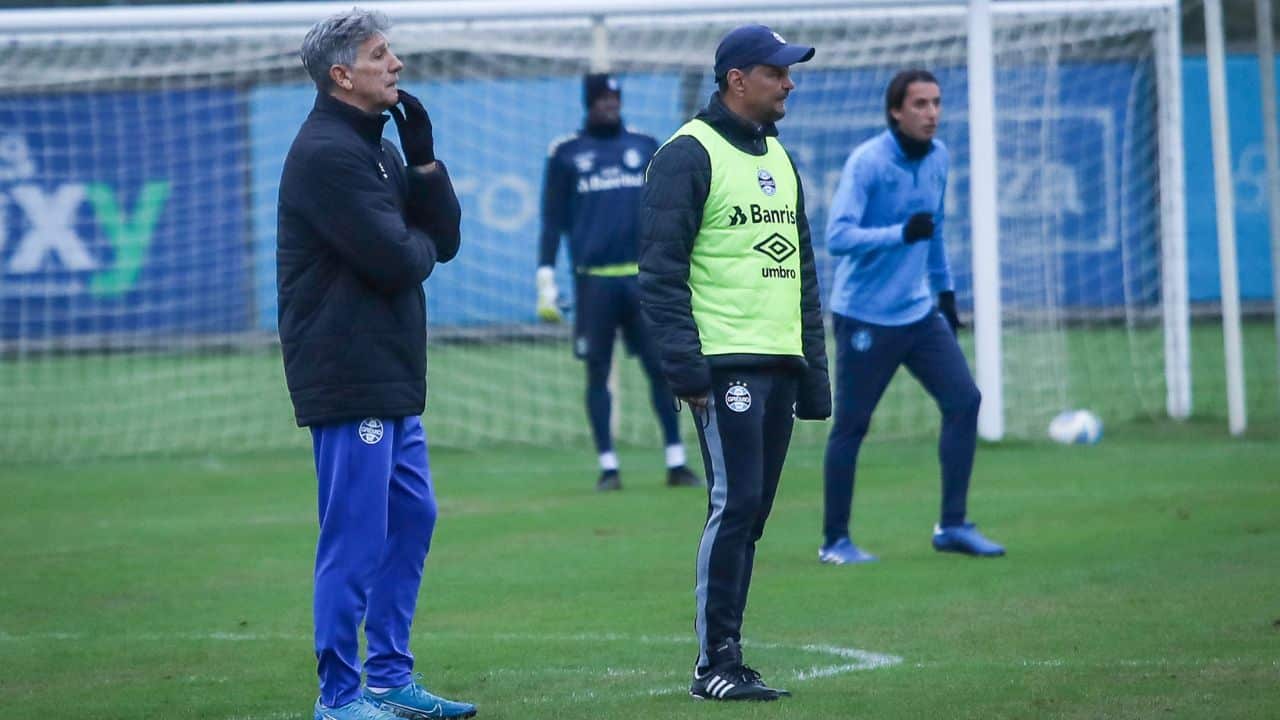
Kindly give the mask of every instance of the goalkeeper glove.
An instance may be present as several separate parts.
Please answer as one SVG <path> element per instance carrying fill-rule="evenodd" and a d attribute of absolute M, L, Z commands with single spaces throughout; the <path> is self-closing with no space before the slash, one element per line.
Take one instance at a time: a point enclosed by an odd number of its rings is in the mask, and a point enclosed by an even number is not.
<path fill-rule="evenodd" d="M 559 293 L 555 280 L 553 267 L 543 266 L 538 268 L 536 273 L 537 301 L 536 311 L 539 319 L 545 322 L 559 323 L 563 320 L 558 304 Z"/>
<path fill-rule="evenodd" d="M 920 212 L 912 215 L 903 226 L 903 241 L 908 244 L 931 239 L 935 231 L 935 226 L 932 214 L 925 212 Z"/>

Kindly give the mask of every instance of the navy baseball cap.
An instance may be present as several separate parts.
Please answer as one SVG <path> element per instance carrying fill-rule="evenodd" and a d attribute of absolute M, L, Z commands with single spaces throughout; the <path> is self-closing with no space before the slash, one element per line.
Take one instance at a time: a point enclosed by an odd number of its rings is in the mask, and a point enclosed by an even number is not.
<path fill-rule="evenodd" d="M 764 64 L 784 67 L 810 60 L 816 54 L 813 47 L 788 44 L 782 36 L 763 25 L 754 24 L 738 27 L 724 36 L 716 50 L 714 72 L 717 79 L 725 77 L 728 71 L 735 68 L 741 69 L 755 65 Z"/>

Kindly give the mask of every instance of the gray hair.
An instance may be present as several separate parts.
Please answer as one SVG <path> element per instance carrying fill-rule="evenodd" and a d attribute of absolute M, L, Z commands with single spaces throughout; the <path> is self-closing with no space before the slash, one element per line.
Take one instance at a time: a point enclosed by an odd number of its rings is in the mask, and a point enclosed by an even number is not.
<path fill-rule="evenodd" d="M 335 86 L 328 70 L 334 65 L 350 67 L 354 65 L 359 47 L 374 34 L 385 34 L 392 27 L 385 13 L 353 7 L 350 11 L 335 14 L 317 23 L 307 32 L 300 49 L 301 61 L 320 92 L 329 92 Z"/>

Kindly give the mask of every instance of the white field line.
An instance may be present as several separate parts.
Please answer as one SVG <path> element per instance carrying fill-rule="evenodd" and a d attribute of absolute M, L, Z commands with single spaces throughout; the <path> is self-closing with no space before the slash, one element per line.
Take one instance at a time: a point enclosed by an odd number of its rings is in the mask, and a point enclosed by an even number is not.
<path fill-rule="evenodd" d="M 749 641 L 743 644 L 750 648 L 792 650 L 834 657 L 842 662 L 796 669 L 791 676 L 796 682 L 835 676 L 850 672 L 870 670 L 897 665 L 903 662 L 901 657 L 832 645 L 794 645 L 783 643 Z M 689 636 L 634 636 L 612 633 L 544 634 L 512 633 L 499 633 L 484 637 L 458 633 L 424 633 L 426 637 L 478 640 L 489 639 L 502 642 L 636 643 L 645 644 L 692 644 Z M 285 633 L 217 632 L 139 633 L 113 637 L 121 641 L 171 641 L 175 640 L 237 642 L 280 641 L 302 642 L 310 637 Z M 490 669 L 487 674 L 517 674 L 525 677 L 543 674 L 567 674 L 600 678 L 647 677 L 657 681 L 681 681 L 688 673 L 674 671 L 655 673 L 643 669 L 606 667 L 602 670 L 598 668 L 577 667 L 573 668 L 550 668 L 538 670 L 497 668 Z M 17 635 L 0 632 L 0 642 L 20 642 L 26 640 L 82 640 L 87 638 L 83 633 L 54 632 Z M 682 687 L 663 686 L 640 691 L 622 692 L 610 691 L 609 697 L 654 696 L 684 692 Z M 594 691 L 586 690 L 574 692 L 570 699 L 585 700 L 595 698 Z M 563 696 L 526 698 L 525 702 L 563 702 Z"/>
<path fill-rule="evenodd" d="M 311 635 L 294 633 L 204 632 L 150 633 L 95 635 L 80 632 L 52 631 L 18 634 L 0 631 L 0 643 L 101 640 L 162 642 L 175 640 L 239 642 L 310 642 Z M 1033 658 L 986 662 L 969 658 L 964 664 L 1003 668 L 1116 667 L 1171 667 L 1246 666 L 1259 664 L 1259 659 L 1243 657 L 1179 657 L 1122 658 L 1097 661 L 1057 658 Z M 793 677 L 797 680 L 825 677 L 857 670 L 868 670 L 904 664 L 901 657 L 831 645 L 796 645 L 745 640 L 743 644 L 746 648 L 797 650 L 831 655 L 851 662 L 795 670 Z M 611 633 L 552 634 L 500 633 L 485 635 L 445 632 L 422 632 L 415 635 L 422 639 L 492 640 L 514 642 L 620 642 L 650 644 L 692 644 L 692 638 L 685 636 L 633 636 Z M 600 667 L 557 667 L 534 671 L 521 668 L 492 668 L 488 674 L 517 674 L 527 676 L 539 674 L 574 674 L 601 673 Z M 683 678 L 687 673 L 680 671 L 651 672 L 639 669 L 605 667 L 604 677 L 642 676 Z M 955 663 L 920 661 L 903 666 L 922 669 L 949 667 Z M 1280 658 L 1261 664 L 1280 668 Z M 669 694 L 664 688 L 650 694 Z"/>
<path fill-rule="evenodd" d="M 663 683 L 661 687 L 626 691 L 611 689 L 602 695 L 609 700 L 685 694 L 689 672 L 676 669 L 655 672 L 633 668 L 576 666 L 530 670 L 526 668 L 490 668 L 485 674 L 490 677 L 503 676 L 535 677 L 541 675 L 570 675 L 582 677 L 625 678 L 640 677 Z M 0 643 L 97 640 L 134 641 L 171 641 L 176 640 L 240 642 L 280 641 L 301 642 L 310 641 L 310 635 L 287 633 L 186 632 L 101 635 L 61 631 L 16 634 L 0 631 Z M 800 651 L 838 658 L 841 662 L 792 670 L 791 679 L 801 682 L 849 673 L 903 665 L 902 657 L 828 644 L 796 644 L 744 641 L 746 648 Z M 499 633 L 488 635 L 442 632 L 419 633 L 422 638 L 527 642 L 682 644 L 693 645 L 689 636 L 633 636 L 611 633 L 543 634 L 521 633 Z M 1214 658 L 1122 658 L 1098 662 L 1048 658 L 986 663 L 996 668 L 1125 667 L 1202 667 L 1218 665 L 1257 665 L 1257 659 L 1238 657 Z M 568 694 L 523 697 L 519 704 L 528 705 L 593 701 L 603 697 L 592 690 L 577 690 Z M 279 712 L 228 716 L 223 720 L 307 720 L 306 712 Z M 914 669 L 945 668 L 949 663 L 917 662 L 903 666 Z M 228 678 L 189 676 L 186 681 L 227 683 Z M 1273 660 L 1270 665 L 1280 668 L 1280 660 Z"/>

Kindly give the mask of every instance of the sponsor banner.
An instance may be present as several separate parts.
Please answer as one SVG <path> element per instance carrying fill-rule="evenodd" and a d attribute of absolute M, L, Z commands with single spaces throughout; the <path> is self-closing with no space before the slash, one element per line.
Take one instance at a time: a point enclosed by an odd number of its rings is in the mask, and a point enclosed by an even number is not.
<path fill-rule="evenodd" d="M 1158 302 L 1158 211 L 1151 199 L 1156 189 L 1155 127 L 1148 103 L 1134 99 L 1155 96 L 1149 68 L 1129 63 L 1062 63 L 1051 73 L 1036 65 L 997 70 L 997 135 L 1003 299 L 1007 307 L 1101 307 Z M 797 72 L 799 89 L 788 103 L 788 117 L 780 123 L 781 136 L 800 169 L 806 190 L 806 210 L 823 260 L 826 211 L 848 154 L 860 143 L 885 129 L 884 91 L 894 69 Z M 964 68 L 933 68 L 943 90 L 943 114 L 938 136 L 950 152 L 944 235 L 958 296 L 966 300 L 971 296 L 971 267 L 967 82 Z M 825 259 L 822 278 L 829 281 L 832 261 Z"/>
<path fill-rule="evenodd" d="M 1156 304 L 1159 296 L 1158 156 L 1154 74 L 1150 64 L 1064 62 L 1051 69 L 1030 65 L 997 70 L 997 128 L 1003 299 L 1010 308 L 1089 308 Z M 406 83 L 432 110 L 439 156 L 449 163 L 464 209 L 463 252 L 426 283 L 431 322 L 456 325 L 532 322 L 543 166 L 549 142 L 581 125 L 581 85 L 573 78 Z M 799 67 L 780 137 L 801 172 L 824 287 L 829 288 L 831 262 L 825 253 L 826 210 L 849 151 L 884 128 L 883 92 L 895 68 L 825 71 Z M 274 265 L 276 191 L 284 153 L 315 98 L 311 86 L 260 88 L 251 93 L 252 197 L 255 242 L 254 287 L 259 327 L 274 330 L 276 319 Z M 1256 115 L 1257 71 L 1254 59 L 1242 55 L 1228 60 L 1242 293 L 1249 300 L 1270 297 L 1270 271 L 1260 119 Z M 1192 300 L 1216 300 L 1218 287 L 1204 59 L 1188 58 L 1184 65 L 1190 288 Z M 944 113 L 939 135 L 951 154 L 945 236 L 961 304 L 971 297 L 967 83 L 964 67 L 933 68 L 943 87 Z M 678 76 L 638 75 L 623 77 L 624 115 L 629 124 L 664 141 L 714 90 L 708 77 L 694 96 L 682 95 Z M 572 287 L 562 251 L 557 271 L 563 293 Z M 390 122 L 386 136 L 399 141 Z"/>
<path fill-rule="evenodd" d="M 584 116 L 581 79 L 557 78 L 403 83 L 403 88 L 421 98 L 431 114 L 438 157 L 447 164 L 463 208 L 462 248 L 456 260 L 439 268 L 426 283 L 429 321 L 435 325 L 465 325 L 527 323 L 536 321 L 534 280 L 540 228 L 542 182 L 547 152 L 552 141 L 581 127 Z M 276 329 L 275 259 L 276 209 L 279 178 L 288 148 L 315 100 L 312 86 L 258 88 L 250 94 L 254 234 L 255 238 L 254 279 L 259 327 Z M 622 75 L 623 118 L 631 128 L 663 140 L 680 125 L 678 76 Z M 567 269 L 567 249 L 561 249 L 557 271 L 562 294 L 574 287 Z M 399 144 L 394 123 L 388 122 L 385 136 Z"/>
<path fill-rule="evenodd" d="M 1246 301 L 1272 298 L 1272 281 L 1267 180 L 1261 111 L 1260 74 L 1256 54 L 1227 57 L 1226 68 L 1232 175 L 1234 179 L 1235 217 L 1240 294 Z M 1197 56 L 1183 60 L 1184 126 L 1188 246 L 1189 292 L 1192 301 L 1218 300 L 1221 295 L 1218 263 L 1217 230 L 1206 58 Z"/>
<path fill-rule="evenodd" d="M 38 340 L 77 335 L 146 335 L 220 333 L 246 329 L 250 316 L 245 253 L 247 234 L 239 99 L 235 91 L 207 89 L 175 92 L 89 93 L 0 97 L 0 338 Z"/>

